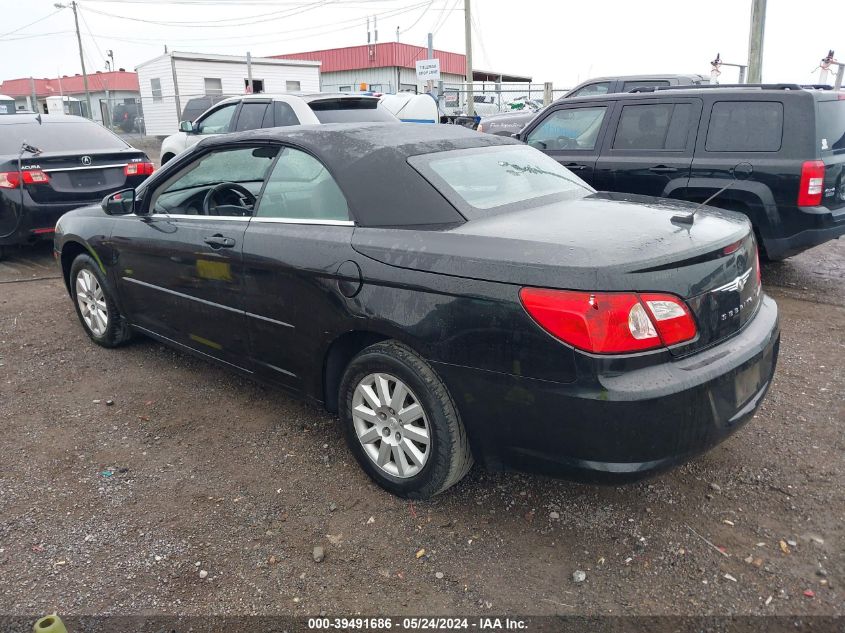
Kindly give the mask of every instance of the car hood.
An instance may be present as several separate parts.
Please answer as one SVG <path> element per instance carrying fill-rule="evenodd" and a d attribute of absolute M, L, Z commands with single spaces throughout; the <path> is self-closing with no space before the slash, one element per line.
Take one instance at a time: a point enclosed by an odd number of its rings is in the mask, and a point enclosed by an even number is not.
<path fill-rule="evenodd" d="M 549 204 L 524 210 L 503 213 L 467 222 L 450 230 L 419 230 L 359 228 L 354 232 L 353 247 L 361 254 L 392 266 L 440 274 L 513 284 L 584 290 L 608 290 L 666 291 L 689 297 L 717 286 L 736 273 L 722 258 L 722 249 L 748 237 L 751 229 L 748 220 L 742 215 L 710 207 L 700 208 L 692 225 L 672 221 L 673 215 L 689 213 L 696 205 L 678 201 L 615 193 L 597 193 L 585 198 Z"/>

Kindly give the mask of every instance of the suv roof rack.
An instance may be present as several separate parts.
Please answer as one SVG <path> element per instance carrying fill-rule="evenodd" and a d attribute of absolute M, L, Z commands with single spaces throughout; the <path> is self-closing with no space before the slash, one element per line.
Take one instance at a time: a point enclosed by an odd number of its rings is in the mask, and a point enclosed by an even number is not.
<path fill-rule="evenodd" d="M 729 88 L 751 88 L 767 90 L 800 90 L 808 88 L 824 88 L 820 85 L 816 86 L 803 86 L 792 83 L 787 83 L 765 84 L 762 83 L 758 84 L 711 84 L 689 85 L 657 86 L 637 87 L 628 92 L 634 93 L 641 92 L 652 92 L 670 90 L 687 90 Z"/>

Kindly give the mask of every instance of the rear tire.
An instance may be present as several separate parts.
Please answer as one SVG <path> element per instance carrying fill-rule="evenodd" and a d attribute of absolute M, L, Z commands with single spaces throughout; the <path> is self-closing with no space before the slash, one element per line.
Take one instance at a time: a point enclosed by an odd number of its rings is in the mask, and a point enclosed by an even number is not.
<path fill-rule="evenodd" d="M 70 272 L 70 291 L 78 317 L 85 331 L 92 340 L 99 345 L 110 348 L 124 344 L 132 338 L 132 330 L 117 309 L 110 287 L 95 261 L 88 254 L 80 254 L 73 261 Z"/>
<path fill-rule="evenodd" d="M 468 439 L 456 407 L 444 384 L 429 365 L 410 349 L 396 341 L 384 341 L 366 348 L 353 359 L 345 371 L 339 390 L 339 409 L 348 445 L 363 469 L 380 486 L 398 496 L 415 499 L 426 499 L 442 492 L 461 480 L 471 468 L 473 461 Z"/>

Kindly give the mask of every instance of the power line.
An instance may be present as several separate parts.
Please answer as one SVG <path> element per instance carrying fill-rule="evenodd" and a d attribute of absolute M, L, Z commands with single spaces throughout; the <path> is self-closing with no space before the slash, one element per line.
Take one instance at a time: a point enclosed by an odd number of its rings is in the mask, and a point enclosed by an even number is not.
<path fill-rule="evenodd" d="M 27 24 L 6 33 L 0 34 L 0 38 L 13 34 L 22 30 L 28 27 L 43 21 L 58 13 L 62 10 L 61 8 L 45 16 Z"/>
<path fill-rule="evenodd" d="M 414 23 L 409 27 L 403 30 L 400 30 L 400 34 L 408 32 L 414 28 L 422 19 L 426 15 L 428 11 L 434 3 L 435 0 L 431 0 L 426 6 L 423 11 Z"/>

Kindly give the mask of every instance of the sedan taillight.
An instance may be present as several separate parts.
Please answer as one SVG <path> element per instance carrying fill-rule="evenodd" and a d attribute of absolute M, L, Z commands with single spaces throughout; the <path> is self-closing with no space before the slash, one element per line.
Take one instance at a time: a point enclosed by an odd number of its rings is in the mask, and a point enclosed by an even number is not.
<path fill-rule="evenodd" d="M 633 293 L 591 292 L 528 288 L 520 290 L 520 299 L 527 312 L 538 324 L 555 337 L 579 349 L 594 353 L 611 354 L 637 352 L 673 345 L 694 339 L 697 334 L 696 324 L 690 312 L 682 300 L 673 295 L 652 293 L 642 294 Z"/>
<path fill-rule="evenodd" d="M 127 176 L 148 176 L 153 174 L 155 167 L 153 163 L 149 162 L 141 162 L 137 163 L 129 163 L 124 168 L 124 174 Z"/>
<path fill-rule="evenodd" d="M 21 174 L 25 185 L 30 185 L 45 184 L 49 183 L 49 176 L 41 170 L 25 170 L 21 172 L 14 171 L 12 172 L 0 172 L 0 188 L 13 189 L 20 187 Z"/>

